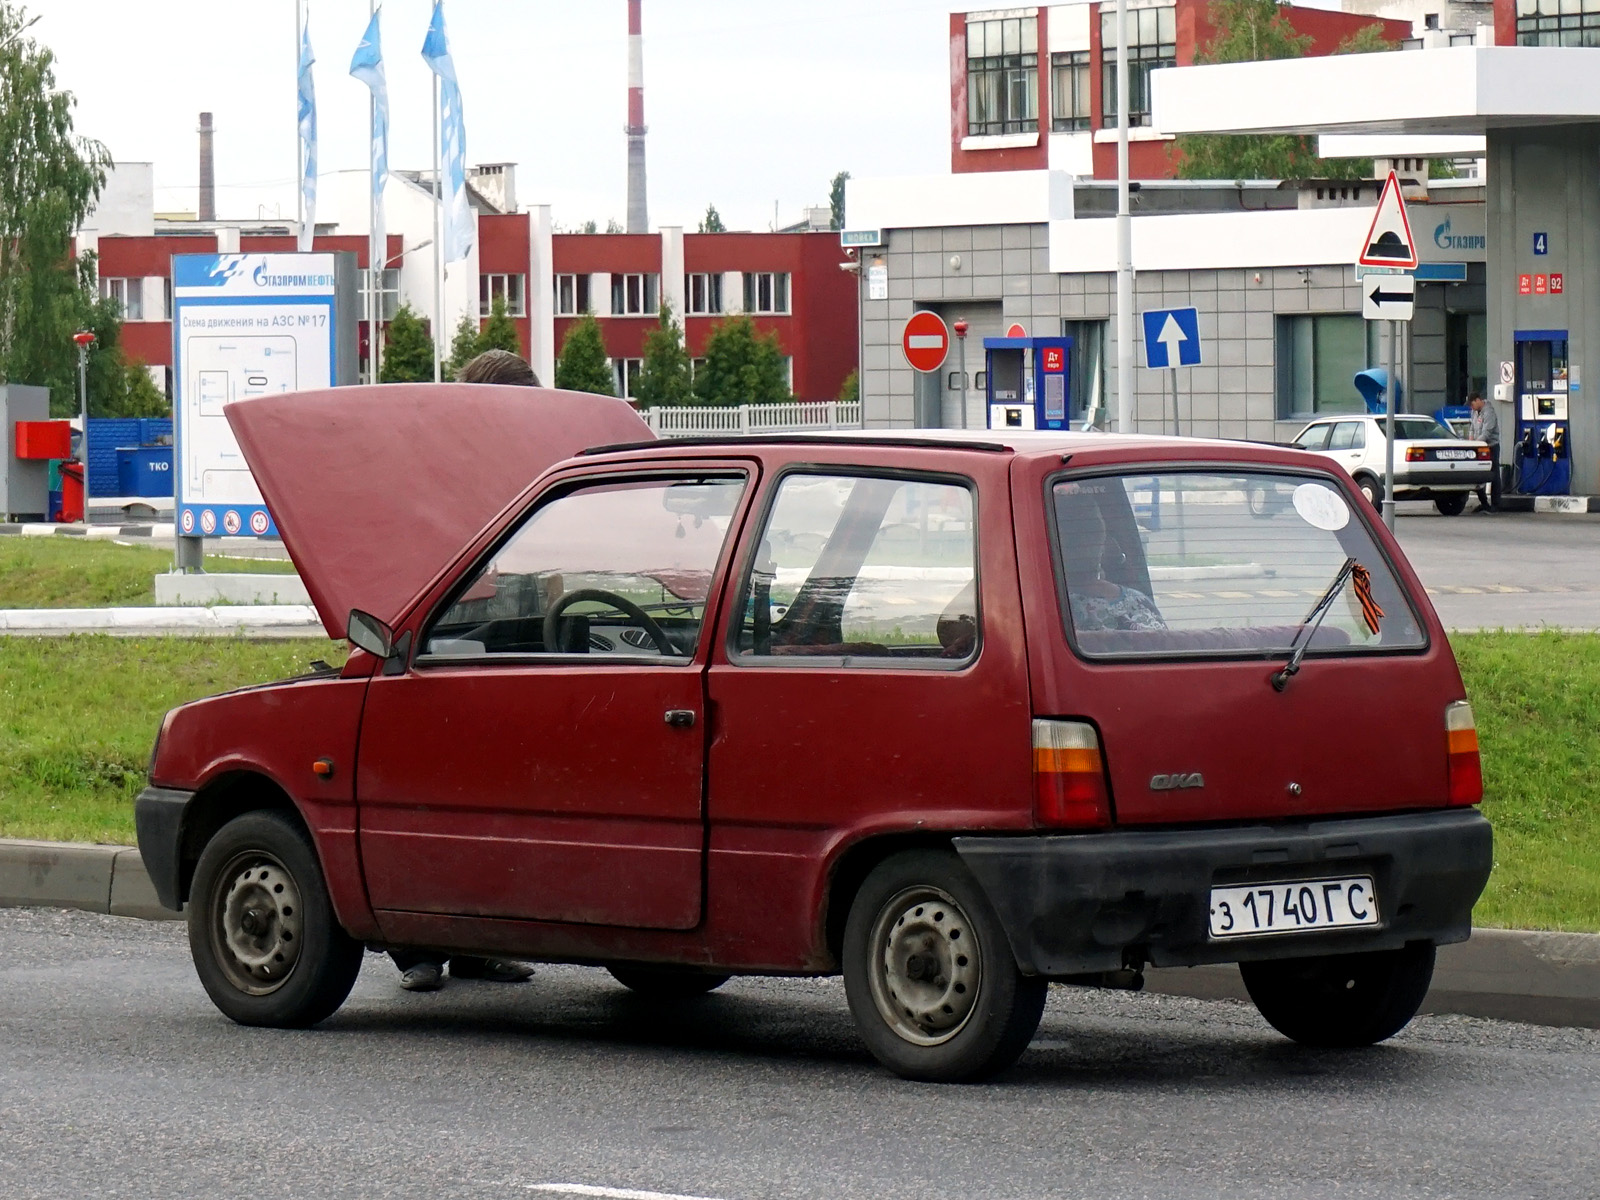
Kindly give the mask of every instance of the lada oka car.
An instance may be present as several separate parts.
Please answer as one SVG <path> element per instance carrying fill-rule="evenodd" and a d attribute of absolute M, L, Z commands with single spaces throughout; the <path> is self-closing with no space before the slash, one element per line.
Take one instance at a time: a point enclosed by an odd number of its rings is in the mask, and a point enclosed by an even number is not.
<path fill-rule="evenodd" d="M 304 1028 L 332 1015 L 352 989 L 365 945 L 603 965 L 637 992 L 682 1000 L 740 974 L 841 975 L 860 1036 L 883 1065 L 909 1079 L 967 1081 L 1005 1068 L 1036 1032 L 1049 982 L 1137 985 L 1146 966 L 1235 963 L 1263 1017 L 1287 1037 L 1315 1046 L 1366 1046 L 1399 1032 L 1424 1000 L 1438 945 L 1464 940 L 1491 862 L 1474 720 L 1443 627 L 1400 549 L 1338 466 L 1290 448 L 1187 439 L 1093 434 L 900 432 L 657 441 L 621 401 L 531 389 L 413 385 L 242 400 L 226 412 L 328 628 L 354 647 L 342 666 L 181 706 L 165 716 L 137 813 L 140 849 L 164 905 L 186 911 L 198 977 L 221 1011 L 243 1024 Z M 1274 499 L 1268 518 L 1251 512 L 1258 488 Z"/>

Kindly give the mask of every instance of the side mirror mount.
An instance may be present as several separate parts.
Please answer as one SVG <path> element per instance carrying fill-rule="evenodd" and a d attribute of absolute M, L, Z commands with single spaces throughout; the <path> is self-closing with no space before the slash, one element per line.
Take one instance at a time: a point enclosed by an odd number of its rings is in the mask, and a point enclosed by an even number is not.
<path fill-rule="evenodd" d="M 347 639 L 356 647 L 383 660 L 389 660 L 394 650 L 394 635 L 392 629 L 379 619 L 359 609 L 352 609 L 347 620 Z"/>

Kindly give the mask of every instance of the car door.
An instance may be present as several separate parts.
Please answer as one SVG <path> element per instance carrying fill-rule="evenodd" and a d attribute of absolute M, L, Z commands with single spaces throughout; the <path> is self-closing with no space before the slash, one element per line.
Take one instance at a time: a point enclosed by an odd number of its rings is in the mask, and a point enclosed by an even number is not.
<path fill-rule="evenodd" d="M 724 544 L 741 511 L 749 469 L 690 466 L 666 471 L 655 469 L 586 476 L 552 486 L 424 617 L 413 622 L 419 652 L 403 673 L 375 676 L 365 706 L 357 772 L 361 851 L 371 900 L 381 922 L 385 911 L 677 929 L 696 926 L 702 909 L 705 627 L 719 591 Z"/>
<path fill-rule="evenodd" d="M 1328 456 L 1338 462 L 1348 472 L 1353 473 L 1361 466 L 1365 456 L 1365 422 L 1357 420 L 1338 421 L 1333 427 L 1328 446 Z"/>

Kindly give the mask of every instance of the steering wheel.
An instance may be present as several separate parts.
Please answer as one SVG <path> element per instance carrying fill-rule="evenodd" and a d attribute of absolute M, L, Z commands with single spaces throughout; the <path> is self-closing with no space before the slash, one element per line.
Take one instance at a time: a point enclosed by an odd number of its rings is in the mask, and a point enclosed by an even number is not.
<path fill-rule="evenodd" d="M 663 656 L 679 656 L 679 651 L 670 641 L 661 626 L 639 606 L 626 598 L 601 589 L 578 589 L 559 598 L 543 618 L 542 641 L 548 652 L 556 644 L 559 633 L 559 619 L 566 609 L 579 602 L 601 602 L 621 611 L 638 624 Z"/>

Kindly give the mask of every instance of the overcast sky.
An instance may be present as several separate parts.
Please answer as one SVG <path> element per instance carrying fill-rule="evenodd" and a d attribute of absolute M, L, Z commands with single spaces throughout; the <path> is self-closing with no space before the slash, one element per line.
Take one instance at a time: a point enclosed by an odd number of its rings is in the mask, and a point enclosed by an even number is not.
<path fill-rule="evenodd" d="M 645 97 L 651 223 L 696 226 L 710 201 L 733 229 L 769 229 L 776 200 L 782 224 L 798 219 L 802 205 L 827 202 L 829 180 L 841 168 L 866 176 L 948 171 L 948 0 L 644 0 Z M 215 113 L 218 216 L 247 220 L 295 212 L 295 63 L 294 0 L 22 0 L 41 19 L 32 32 L 57 54 L 57 82 L 77 95 L 77 131 L 104 142 L 118 161 L 153 161 L 158 211 L 196 209 L 198 112 Z M 515 161 L 520 204 L 550 203 L 559 225 L 625 218 L 626 0 L 445 0 L 447 23 L 464 98 L 468 162 Z M 367 90 L 347 72 L 368 17 L 368 0 L 307 0 L 314 52 L 322 171 L 367 167 Z M 420 55 L 432 0 L 386 0 L 381 31 L 391 102 L 390 166 L 426 168 L 431 162 L 431 77 Z"/>

